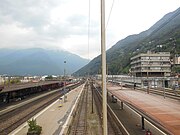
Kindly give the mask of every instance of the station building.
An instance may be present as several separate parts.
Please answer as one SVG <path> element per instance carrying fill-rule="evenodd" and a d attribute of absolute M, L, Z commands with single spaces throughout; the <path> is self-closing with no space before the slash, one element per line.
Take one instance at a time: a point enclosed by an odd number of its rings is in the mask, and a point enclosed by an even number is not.
<path fill-rule="evenodd" d="M 170 52 L 160 52 L 154 53 L 149 51 L 146 53 L 142 53 L 135 56 L 131 58 L 131 71 L 132 75 L 136 76 L 137 77 L 159 77 L 170 76 L 171 70 Z"/>

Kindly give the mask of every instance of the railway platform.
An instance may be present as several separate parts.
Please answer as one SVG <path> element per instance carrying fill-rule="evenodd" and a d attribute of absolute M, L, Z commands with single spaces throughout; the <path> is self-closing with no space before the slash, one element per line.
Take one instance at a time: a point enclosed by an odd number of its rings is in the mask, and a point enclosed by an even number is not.
<path fill-rule="evenodd" d="M 45 135 L 57 135 L 61 133 L 64 129 L 66 124 L 67 124 L 66 122 L 69 116 L 77 98 L 83 88 L 83 85 L 82 85 L 78 87 L 66 94 L 67 97 L 66 102 L 61 103 L 63 102 L 61 100 L 57 100 L 52 104 L 39 113 L 35 116 L 32 118 L 35 118 L 37 122 L 38 125 L 42 126 L 42 134 Z M 17 128 L 17 129 L 10 133 L 12 135 L 17 135 L 15 134 L 22 135 L 27 134 L 28 128 L 27 122 Z"/>
<path fill-rule="evenodd" d="M 121 117 L 122 117 L 121 121 L 125 120 L 125 125 L 129 133 L 133 133 L 133 128 L 138 130 L 138 128 L 142 130 L 142 127 L 145 131 L 145 129 L 153 127 L 153 126 L 150 127 L 146 122 L 144 126 L 144 119 L 149 120 L 158 126 L 162 127 L 162 128 L 170 134 L 175 135 L 179 135 L 180 133 L 180 105 L 178 100 L 168 98 L 164 98 L 161 96 L 152 94 L 148 94 L 145 92 L 134 90 L 130 88 L 125 88 L 121 89 L 120 87 L 116 85 L 108 84 L 107 88 L 109 92 L 113 95 L 118 99 L 120 105 L 122 105 L 121 109 L 122 109 L 118 114 L 122 113 Z M 123 111 L 124 112 L 128 110 L 126 109 L 131 109 L 133 108 L 135 113 L 140 116 L 138 118 L 133 115 L 132 111 L 131 111 L 128 116 L 128 113 L 124 113 L 125 114 L 123 117 Z M 150 129 L 155 131 L 152 131 L 156 134 L 158 133 L 154 130 L 156 129 Z M 162 132 L 160 132 L 157 134 L 166 134 Z M 128 126 L 130 127 L 128 130 Z M 125 107 L 126 110 L 124 110 Z M 130 119 L 129 120 L 129 121 L 126 120 Z M 123 105 L 124 102 L 124 107 Z"/>

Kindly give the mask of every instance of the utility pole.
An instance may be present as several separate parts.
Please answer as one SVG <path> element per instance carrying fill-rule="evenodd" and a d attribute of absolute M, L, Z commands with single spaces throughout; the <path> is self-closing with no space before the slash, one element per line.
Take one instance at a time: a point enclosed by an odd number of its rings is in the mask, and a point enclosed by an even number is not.
<path fill-rule="evenodd" d="M 102 106 L 103 110 L 102 110 L 103 112 L 103 135 L 107 135 L 108 131 L 107 130 L 107 97 L 106 82 L 106 55 L 105 40 L 105 0 L 101 0 L 101 52 L 102 56 L 101 54 L 102 66 L 102 87 L 103 103 L 103 108 Z"/>
<path fill-rule="evenodd" d="M 149 72 L 147 72 L 147 93 L 148 95 L 150 90 L 149 85 Z"/>
<path fill-rule="evenodd" d="M 92 112 L 90 113 L 94 113 L 93 108 L 93 100 L 94 94 L 93 93 L 94 89 L 93 84 L 93 79 L 91 80 L 91 84 L 92 96 Z"/>
<path fill-rule="evenodd" d="M 67 99 L 66 92 L 66 79 L 65 74 L 66 76 L 66 71 L 65 67 L 66 61 L 64 61 L 64 102 L 66 102 L 66 97 Z"/>

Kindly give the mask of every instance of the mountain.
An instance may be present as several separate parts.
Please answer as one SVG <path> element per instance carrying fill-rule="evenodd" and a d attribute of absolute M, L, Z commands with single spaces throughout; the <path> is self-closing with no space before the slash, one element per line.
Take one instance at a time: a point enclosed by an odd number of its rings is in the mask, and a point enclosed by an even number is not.
<path fill-rule="evenodd" d="M 172 56 L 176 53 L 176 54 L 180 54 L 180 8 L 179 8 L 173 12 L 171 12 L 167 14 L 161 19 L 151 27 L 149 29 L 138 34 L 131 35 L 119 41 L 113 46 L 108 50 L 106 52 L 108 73 L 111 74 L 118 74 L 127 73 L 129 72 L 130 64 L 130 58 L 140 53 L 144 53 L 148 51 L 148 50 L 156 52 L 161 51 L 167 51 L 171 52 Z M 87 75 L 88 72 L 91 75 L 96 74 L 101 72 L 101 57 L 100 55 L 95 58 L 92 61 L 82 68 L 74 73 L 74 75 Z"/>
<path fill-rule="evenodd" d="M 79 56 L 65 51 L 61 51 L 49 50 L 38 48 L 32 48 L 30 49 L 22 49 L 18 50 L 14 49 L 0 49 L 0 74 L 17 75 L 50 75 L 55 74 L 55 75 L 59 74 L 63 75 L 64 73 L 64 69 L 66 70 L 66 74 L 70 74 L 74 72 L 82 67 L 88 63 L 89 61 L 80 57 Z M 66 61 L 66 63 L 63 62 Z"/>

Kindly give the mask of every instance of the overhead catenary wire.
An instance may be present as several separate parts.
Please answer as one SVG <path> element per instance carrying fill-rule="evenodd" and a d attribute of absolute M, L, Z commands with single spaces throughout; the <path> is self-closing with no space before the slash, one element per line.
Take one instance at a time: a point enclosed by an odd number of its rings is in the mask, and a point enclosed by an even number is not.
<path fill-rule="evenodd" d="M 152 32 L 150 36 L 151 36 L 156 33 L 168 24 L 170 23 L 170 21 L 177 17 L 179 14 L 180 16 L 180 9 L 179 11 L 172 15 L 168 20 L 164 22 L 156 29 Z"/>
<path fill-rule="evenodd" d="M 113 0 L 109 14 L 108 19 L 106 24 L 105 29 L 107 29 L 109 21 L 110 21 L 110 19 L 113 7 L 114 7 L 115 0 Z"/>
<path fill-rule="evenodd" d="M 89 59 L 89 52 L 90 38 L 90 23 L 91 15 L 90 17 L 91 13 L 91 5 L 90 0 L 89 1 L 88 7 L 89 5 L 88 14 L 88 61 Z"/>

